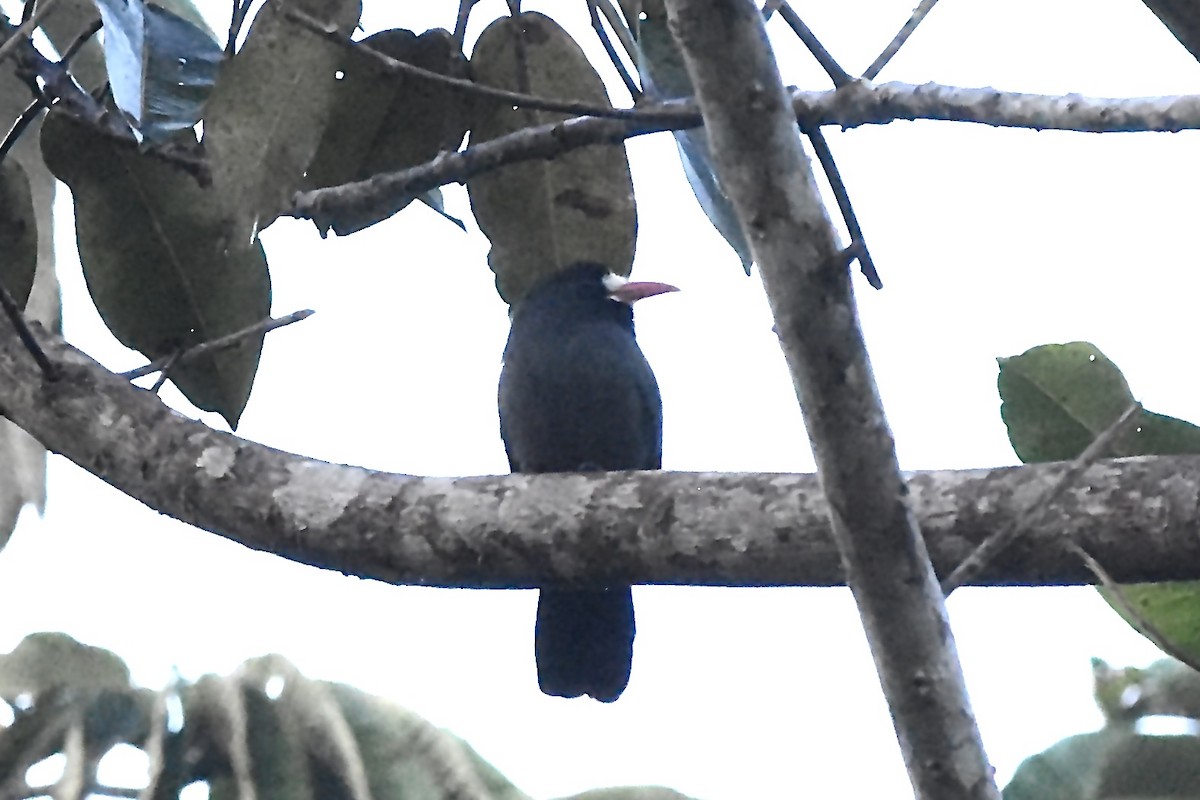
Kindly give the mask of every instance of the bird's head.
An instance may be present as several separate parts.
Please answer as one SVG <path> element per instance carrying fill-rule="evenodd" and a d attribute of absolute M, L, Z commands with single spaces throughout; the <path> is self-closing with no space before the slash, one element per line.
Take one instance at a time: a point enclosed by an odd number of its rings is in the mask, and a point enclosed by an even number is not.
<path fill-rule="evenodd" d="M 560 324 L 570 321 L 580 321 L 592 317 L 611 318 L 632 321 L 631 307 L 637 300 L 660 294 L 677 291 L 677 287 L 663 283 L 630 281 L 599 264 L 588 262 L 577 262 L 557 272 L 534 287 L 515 310 L 514 322 L 523 316 L 538 318 L 545 324 Z"/>

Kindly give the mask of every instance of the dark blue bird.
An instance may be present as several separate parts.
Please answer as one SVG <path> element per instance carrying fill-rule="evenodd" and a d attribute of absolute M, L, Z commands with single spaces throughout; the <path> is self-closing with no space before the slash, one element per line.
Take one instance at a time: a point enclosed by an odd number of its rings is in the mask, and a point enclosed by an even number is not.
<path fill-rule="evenodd" d="M 663 283 L 629 282 L 596 263 L 578 263 L 561 270 L 531 290 L 515 309 L 499 384 L 500 428 L 512 472 L 528 473 L 661 469 L 662 410 L 658 384 L 634 337 L 632 303 L 641 298 L 677 290 Z M 541 590 L 535 632 L 535 651 L 540 689 L 547 694 L 565 697 L 587 695 L 605 702 L 615 701 L 626 687 L 630 673 L 635 624 L 630 586 L 616 586 L 596 591 Z"/>

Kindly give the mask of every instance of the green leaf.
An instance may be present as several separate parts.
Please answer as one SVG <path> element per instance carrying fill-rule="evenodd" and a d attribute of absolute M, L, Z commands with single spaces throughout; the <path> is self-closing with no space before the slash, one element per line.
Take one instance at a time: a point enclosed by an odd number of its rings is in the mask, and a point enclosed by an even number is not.
<path fill-rule="evenodd" d="M 1098 732 L 1070 737 L 1023 761 L 1002 794 L 1004 800 L 1098 800 L 1102 798 L 1161 800 L 1168 798 L 1195 798 L 1200 792 L 1200 736 L 1152 736 L 1135 734 L 1126 729 L 1109 727 Z"/>
<path fill-rule="evenodd" d="M 121 342 L 153 360 L 247 327 L 267 317 L 270 307 L 270 280 L 261 244 L 224 238 L 228 222 L 226 201 L 213 187 L 203 188 L 178 166 L 98 134 L 72 118 L 54 112 L 45 121 L 41 142 L 48 167 L 73 190 L 80 257 L 89 290 L 106 325 Z M 219 412 L 234 428 L 248 400 L 263 343 L 261 335 L 243 340 L 243 345 L 186 361 L 171 369 L 170 377 L 188 399 L 199 408 Z"/>
<path fill-rule="evenodd" d="M 589 146 L 549 160 L 511 164 L 468 180 L 468 190 L 476 220 L 493 245 L 489 257 L 501 297 L 513 303 L 531 286 L 564 266 L 583 260 L 598 262 L 621 274 L 630 273 L 636 236 L 636 210 L 628 162 L 623 144 Z M 482 32 L 470 59 L 476 82 L 551 98 L 576 100 L 599 106 L 610 106 L 603 84 L 580 48 L 560 26 L 546 16 L 533 12 L 497 19 Z M 471 145 L 531 126 L 559 122 L 570 115 L 513 108 L 509 104 L 495 103 L 482 110 L 471 132 Z"/>
<path fill-rule="evenodd" d="M 1132 608 L 1133 614 L 1104 587 L 1097 587 L 1101 595 L 1127 623 L 1162 649 L 1182 659 L 1193 668 L 1200 668 L 1200 581 L 1171 582 L 1122 585 L 1119 589 Z"/>
<path fill-rule="evenodd" d="M 129 670 L 120 658 L 108 650 L 82 644 L 66 634 L 55 632 L 29 634 L 23 639 L 11 653 L 0 656 L 0 697 L 10 700 L 22 694 L 28 694 L 36 699 L 40 694 L 57 688 L 68 687 L 74 689 L 124 689 L 130 686 Z"/>
<path fill-rule="evenodd" d="M 104 43 L 106 62 L 113 98 L 128 120 L 147 141 L 160 141 L 179 131 L 193 128 L 199 120 L 205 103 L 211 93 L 224 52 L 207 25 L 202 28 L 168 10 L 136 0 L 96 0 L 104 23 Z"/>
<path fill-rule="evenodd" d="M 14 158 L 0 162 L 0 282 L 20 307 L 24 308 L 32 288 L 37 262 L 38 248 L 37 225 L 33 200 L 29 182 L 22 167 Z"/>
<path fill-rule="evenodd" d="M 1017 357 L 1001 359 L 998 386 L 1002 400 L 1001 415 L 1008 428 L 1009 438 L 1019 458 L 1026 463 L 1076 459 L 1098 435 L 1109 428 L 1135 400 L 1120 370 L 1090 342 L 1038 346 Z M 1122 592 L 1133 606 L 1134 616 L 1103 587 L 1098 587 L 1101 595 L 1129 624 L 1159 646 L 1195 667 L 1200 667 L 1200 582 L 1123 585 Z M 1165 415 L 1142 411 L 1135 427 L 1111 443 L 1109 456 L 1200 454 L 1200 427 Z"/>
<path fill-rule="evenodd" d="M 231 210 L 230 238 L 234 241 L 250 241 L 287 207 L 318 147 L 336 98 L 336 74 L 343 55 L 341 45 L 304 27 L 287 16 L 293 9 L 325 20 L 344 16 L 360 7 L 357 0 L 323 4 L 316 0 L 276 0 L 261 7 L 241 50 L 223 66 L 205 112 L 204 143 L 212 162 L 214 187 Z"/>
<path fill-rule="evenodd" d="M 1120 370 L 1091 343 L 1075 342 L 1068 344 L 1039 346 L 1013 358 L 1000 359 L 998 387 L 1002 400 L 1001 415 L 1008 429 L 1010 441 L 1019 458 L 1026 463 L 1075 459 L 1093 439 L 1113 424 L 1135 400 Z"/>

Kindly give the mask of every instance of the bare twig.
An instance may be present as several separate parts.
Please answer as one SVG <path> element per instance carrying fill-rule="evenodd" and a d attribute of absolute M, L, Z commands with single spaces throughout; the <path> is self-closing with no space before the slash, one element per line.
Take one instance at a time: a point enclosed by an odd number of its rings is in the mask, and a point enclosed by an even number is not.
<path fill-rule="evenodd" d="M 225 50 L 226 56 L 232 56 L 235 51 L 237 41 L 253 0 L 233 0 L 230 25 L 229 26 Z"/>
<path fill-rule="evenodd" d="M 883 285 L 874 265 L 865 241 L 865 237 L 855 214 L 846 188 L 831 152 L 820 128 L 812 128 L 806 132 L 831 187 L 851 238 L 851 244 L 846 250 L 847 254 L 857 258 L 862 273 L 874 289 L 882 289 Z"/>
<path fill-rule="evenodd" d="M 36 9 L 27 19 L 23 19 L 20 25 L 11 33 L 7 39 L 0 44 L 0 61 L 11 55 L 19 44 L 31 35 L 53 8 L 58 0 L 41 0 L 37 5 Z"/>
<path fill-rule="evenodd" d="M 59 63 L 64 66 L 68 65 L 74 57 L 84 45 L 94 37 L 103 27 L 103 23 L 102 19 L 96 19 L 62 52 Z"/>
<path fill-rule="evenodd" d="M 25 108 L 6 134 L 4 138 L 0 143 L 0 162 L 1 164 L 24 132 L 41 113 L 46 107 L 43 99 L 39 98 L 33 101 Z"/>
<path fill-rule="evenodd" d="M 32 356 L 47 381 L 56 381 L 59 377 L 59 370 L 49 359 L 30 330 L 21 310 L 7 288 L 0 284 L 0 305 L 12 323 L 22 343 Z"/>
<path fill-rule="evenodd" d="M 478 0 L 460 0 L 459 8 L 454 31 L 452 35 L 461 50 L 465 48 L 465 36 L 470 14 Z"/>
<path fill-rule="evenodd" d="M 1118 99 L 1023 94 L 928 84 L 923 86 L 895 83 L 875 85 L 857 82 L 838 90 L 821 92 L 793 91 L 791 105 L 804 129 L 828 124 L 848 128 L 869 124 L 884 124 L 893 120 L 935 119 L 973 122 L 996 126 L 1085 131 L 1175 131 L 1200 128 L 1200 96 Z M 390 216 L 410 202 L 411 197 L 447 183 L 458 182 L 510 163 L 555 157 L 581 147 L 615 142 L 650 133 L 698 127 L 702 122 L 692 100 L 675 100 L 643 106 L 624 120 L 584 117 L 523 129 L 453 153 L 443 152 L 427 163 L 351 183 L 296 194 L 290 216 L 313 219 L 321 230 L 332 229 L 340 235 L 352 233 Z"/>
<path fill-rule="evenodd" d="M 344 47 L 361 51 L 376 59 L 387 71 L 416 77 L 453 87 L 468 93 L 500 100 L 522 108 L 592 117 L 626 119 L 638 119 L 644 114 L 639 109 L 622 109 L 600 106 L 568 100 L 556 100 L 498 88 L 429 70 L 393 58 L 363 43 L 350 40 L 309 15 L 289 7 L 283 13 L 287 19 Z"/>
<path fill-rule="evenodd" d="M 1075 459 L 1064 470 L 1058 480 L 1044 491 L 1034 500 L 1006 527 L 1001 529 L 984 541 L 941 582 L 942 593 L 947 596 L 955 589 L 973 580 L 1025 531 L 1036 526 L 1043 515 L 1047 514 L 1055 500 L 1068 488 L 1076 483 L 1089 466 L 1097 460 L 1106 456 L 1110 447 L 1140 416 L 1143 406 L 1135 401 Z"/>
<path fill-rule="evenodd" d="M 837 88 L 852 82 L 854 78 L 842 68 L 793 9 L 788 2 L 781 2 L 776 5 L 780 15 L 827 73 Z"/>
<path fill-rule="evenodd" d="M 182 354 L 185 350 L 181 347 L 177 347 L 172 352 L 162 359 L 163 362 L 160 373 L 150 388 L 151 393 L 157 393 L 162 387 L 168 379 L 170 371 L 179 361 Z"/>
<path fill-rule="evenodd" d="M 605 0 L 586 0 L 592 25 L 611 62 L 621 78 L 635 105 L 643 93 L 637 83 L 629 73 L 607 34 L 598 12 L 598 4 Z M 611 5 L 605 9 L 608 22 L 614 26 L 614 31 L 619 31 L 612 17 L 608 16 L 607 12 L 611 11 Z"/>
<path fill-rule="evenodd" d="M 160 371 L 166 371 L 178 364 L 206 354 L 237 345 L 244 339 L 304 320 L 316 312 L 312 310 L 300 310 L 279 318 L 266 319 L 238 331 L 191 347 L 158 359 L 144 366 L 120 374 L 124 379 L 133 380 Z"/>
<path fill-rule="evenodd" d="M 937 0 L 921 0 L 920 4 L 914 9 L 910 17 L 887 46 L 864 72 L 862 78 L 866 80 L 873 80 L 906 42 L 932 8 L 936 5 Z"/>

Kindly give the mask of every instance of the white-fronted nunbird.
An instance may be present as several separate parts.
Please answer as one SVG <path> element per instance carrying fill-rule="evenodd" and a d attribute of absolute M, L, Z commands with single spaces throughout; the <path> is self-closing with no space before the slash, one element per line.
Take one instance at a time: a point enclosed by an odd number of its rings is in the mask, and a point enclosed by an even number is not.
<path fill-rule="evenodd" d="M 656 380 L 635 339 L 632 304 L 639 299 L 676 290 L 672 285 L 629 281 L 596 263 L 574 263 L 535 286 L 515 307 L 498 390 L 500 428 L 512 472 L 529 473 L 661 469 L 662 405 Z M 628 683 L 635 630 L 633 602 L 629 585 L 586 590 L 541 589 L 535 631 L 535 652 L 540 688 L 547 694 L 566 697 L 586 695 L 607 703 L 617 699 Z"/>

